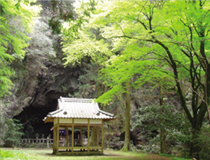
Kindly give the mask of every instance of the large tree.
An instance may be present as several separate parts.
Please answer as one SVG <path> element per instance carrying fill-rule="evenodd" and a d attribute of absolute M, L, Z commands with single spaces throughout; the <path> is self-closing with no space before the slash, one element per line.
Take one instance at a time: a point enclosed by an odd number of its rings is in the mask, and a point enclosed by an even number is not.
<path fill-rule="evenodd" d="M 205 115 L 208 110 L 208 104 L 210 101 L 210 76 L 209 33 L 210 29 L 209 25 L 209 14 L 210 3 L 206 1 L 140 1 L 130 0 L 132 1 L 120 1 L 104 2 L 108 5 L 103 4 L 101 8 L 97 7 L 100 11 L 94 22 L 95 26 L 102 28 L 103 36 L 108 39 L 119 41 L 119 39 L 126 38 L 135 41 L 137 45 L 141 42 L 145 43 L 146 48 L 139 45 L 139 49 L 150 54 L 150 61 L 152 65 L 154 61 L 159 62 L 160 66 L 159 73 L 166 73 L 174 82 L 174 86 L 179 96 L 181 105 L 191 124 L 192 137 L 190 151 L 190 156 L 194 157 L 198 157 L 199 148 L 196 138 L 198 137 Z M 190 105 L 187 105 L 186 95 L 189 93 L 193 96 L 189 97 L 191 101 Z M 127 77 L 128 72 L 125 69 L 122 75 Z M 141 60 L 137 61 L 141 64 Z M 116 90 L 116 86 L 112 88 Z M 134 52 L 130 54 L 136 54 Z M 137 68 L 133 70 L 139 70 Z M 150 71 L 153 68 L 149 68 Z"/>
<path fill-rule="evenodd" d="M 113 46 L 108 49 L 118 49 L 119 53 L 124 50 L 123 54 L 117 54 L 117 56 L 110 56 L 107 69 L 102 73 L 109 78 L 106 82 L 112 89 L 97 100 L 106 103 L 112 101 L 112 97 L 120 93 L 131 93 L 127 86 L 141 86 L 146 82 L 151 81 L 155 85 L 160 85 L 159 81 L 151 80 L 156 78 L 162 78 L 176 90 L 180 99 L 181 105 L 191 125 L 192 138 L 191 142 L 190 153 L 191 157 L 198 157 L 199 148 L 196 138 L 198 137 L 206 112 L 209 114 L 208 104 L 210 100 L 210 87 L 209 40 L 208 42 L 210 29 L 208 24 L 210 3 L 207 1 L 142 1 L 131 0 L 129 1 L 104 1 L 96 7 L 96 15 L 91 17 L 91 27 L 100 30 L 102 38 L 109 42 L 110 40 Z M 92 41 L 87 48 L 99 48 L 104 44 Z M 93 52 L 89 49 L 88 55 L 94 53 L 93 57 L 98 54 L 97 49 Z M 71 56 L 67 57 L 67 61 L 74 59 L 74 51 Z M 130 40 L 123 46 L 122 42 L 126 39 Z M 130 82 L 136 75 L 141 75 L 140 77 Z M 81 53 L 80 59 L 85 55 Z M 190 94 L 187 99 L 185 96 Z M 188 105 L 187 101 L 192 103 Z M 70 29 L 68 33 L 72 33 Z M 95 56 L 100 60 L 99 56 Z"/>
<path fill-rule="evenodd" d="M 105 44 L 103 35 L 100 30 L 102 28 L 98 28 L 92 29 L 95 27 L 94 20 L 95 18 L 93 14 L 92 17 L 82 15 L 77 20 L 73 20 L 69 22 L 64 24 L 63 32 L 64 40 L 64 51 L 67 55 L 66 59 L 66 64 L 70 63 L 74 64 L 76 63 L 80 63 L 81 59 L 86 56 L 91 57 L 91 60 L 99 64 L 98 70 L 105 67 L 102 72 L 101 77 L 107 81 L 103 82 L 112 89 L 108 92 L 96 100 L 103 104 L 107 104 L 112 101 L 114 96 L 118 97 L 122 102 L 121 106 L 125 106 L 125 139 L 124 150 L 131 150 L 130 135 L 130 92 L 131 88 L 138 86 L 146 82 L 140 79 L 152 79 L 143 76 L 134 83 L 133 83 L 132 79 L 134 75 L 147 71 L 148 66 L 156 67 L 152 65 L 147 54 L 147 51 L 143 52 L 139 50 L 139 44 L 134 40 L 130 40 L 122 39 L 118 40 L 114 39 L 110 41 L 110 39 L 105 39 L 110 45 Z M 159 73 L 154 79 L 157 79 L 157 77 L 165 77 L 161 71 L 155 71 Z M 94 34 L 94 31 L 99 31 L 98 35 Z M 159 62 L 151 62 L 153 63 L 157 66 Z M 125 92 L 125 101 L 122 97 Z M 105 21 L 105 26 L 109 23 Z M 136 52 L 136 54 L 131 54 L 132 52 Z M 139 59 L 142 61 L 139 64 Z M 107 63 L 104 61 L 108 60 Z M 86 23 L 88 21 L 91 23 Z M 84 9 L 81 10 L 84 11 Z M 98 10 L 95 11 L 98 12 Z"/>
<path fill-rule="evenodd" d="M 113 45 L 113 51 L 115 50 L 119 51 L 121 47 L 122 51 L 116 56 L 112 56 L 109 60 L 105 68 L 101 70 L 102 75 L 104 82 L 110 89 L 105 93 L 99 97 L 96 101 L 104 104 L 108 104 L 113 102 L 115 96 L 122 99 L 126 99 L 121 104 L 125 106 L 125 141 L 124 145 L 123 150 L 128 151 L 126 150 L 131 150 L 130 137 L 130 118 L 131 120 L 130 113 L 131 109 L 130 108 L 132 90 L 138 89 L 141 86 L 148 82 L 155 88 L 161 85 L 165 85 L 163 86 L 168 87 L 173 83 L 170 76 L 168 74 L 169 72 L 159 68 L 161 65 L 159 61 L 151 60 L 151 54 L 148 54 L 147 51 L 139 50 L 139 46 L 142 46 L 142 44 L 139 44 L 131 40 L 126 40 L 124 39 Z M 164 80 L 168 80 L 165 83 Z"/>

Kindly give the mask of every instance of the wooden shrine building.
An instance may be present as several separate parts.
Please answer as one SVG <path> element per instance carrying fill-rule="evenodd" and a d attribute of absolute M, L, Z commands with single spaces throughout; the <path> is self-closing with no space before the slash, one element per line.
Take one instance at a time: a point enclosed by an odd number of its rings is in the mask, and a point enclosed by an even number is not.
<path fill-rule="evenodd" d="M 61 97 L 58 99 L 58 103 L 57 110 L 49 113 L 44 119 L 44 122 L 53 122 L 53 153 L 55 154 L 66 153 L 75 155 L 78 154 L 103 154 L 103 123 L 111 120 L 115 119 L 114 115 L 101 110 L 99 108 L 98 104 L 92 99 L 68 98 Z"/>

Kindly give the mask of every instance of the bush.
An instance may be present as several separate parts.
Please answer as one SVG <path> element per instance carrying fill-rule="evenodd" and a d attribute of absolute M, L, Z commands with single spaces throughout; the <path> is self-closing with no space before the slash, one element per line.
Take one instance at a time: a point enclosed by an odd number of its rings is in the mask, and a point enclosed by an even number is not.
<path fill-rule="evenodd" d="M 164 140 L 165 144 L 164 142 L 165 153 L 171 154 L 175 156 L 179 156 L 183 155 L 187 156 L 190 154 L 185 152 L 188 151 L 190 140 L 190 124 L 183 113 L 178 107 L 171 105 L 166 104 L 164 105 L 150 105 L 143 107 L 139 108 L 139 112 L 135 115 L 135 121 L 133 121 L 132 128 L 133 130 L 137 128 L 141 128 L 141 133 L 140 133 L 146 141 L 148 143 L 142 148 L 145 152 L 152 153 L 160 153 L 161 149 L 161 141 Z M 162 131 L 163 135 L 161 138 L 161 131 Z"/>
<path fill-rule="evenodd" d="M 9 147 L 13 147 L 13 146 L 18 144 L 20 139 L 23 134 L 24 133 L 20 132 L 20 129 L 22 129 L 22 124 L 19 124 L 17 120 L 9 119 L 8 119 L 1 115 L 0 118 L 0 126 L 1 130 L 0 139 L 0 145 L 2 146 Z"/>
<path fill-rule="evenodd" d="M 210 153 L 209 155 L 210 147 L 210 128 L 208 124 L 207 124 L 205 125 L 204 125 L 201 131 L 201 134 L 199 135 L 198 142 L 200 142 L 201 151 L 199 153 L 200 160 L 205 160 L 210 159 Z"/>

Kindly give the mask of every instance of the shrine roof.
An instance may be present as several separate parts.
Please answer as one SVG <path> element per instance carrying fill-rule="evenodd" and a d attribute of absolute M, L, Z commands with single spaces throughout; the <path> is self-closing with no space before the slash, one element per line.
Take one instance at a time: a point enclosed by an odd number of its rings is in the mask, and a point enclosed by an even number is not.
<path fill-rule="evenodd" d="M 109 113 L 101 110 L 99 108 L 98 103 L 94 102 L 94 99 L 88 99 L 76 98 L 72 98 L 60 97 L 60 99 L 58 99 L 58 105 L 57 110 L 54 111 L 49 113 L 48 114 L 44 119 L 45 122 L 52 122 L 52 119 L 57 118 L 68 118 L 87 119 L 101 119 L 110 120 L 115 119 L 114 114 Z"/>

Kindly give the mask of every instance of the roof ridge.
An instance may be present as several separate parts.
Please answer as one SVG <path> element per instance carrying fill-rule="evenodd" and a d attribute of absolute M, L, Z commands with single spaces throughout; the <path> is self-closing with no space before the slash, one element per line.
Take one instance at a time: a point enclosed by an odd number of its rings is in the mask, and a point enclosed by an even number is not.
<path fill-rule="evenodd" d="M 102 113 L 110 116 L 114 116 L 114 114 L 109 113 L 105 111 L 98 109 L 100 110 L 98 111 Z"/>
<path fill-rule="evenodd" d="M 72 98 L 64 97 L 60 97 L 61 102 L 82 102 L 80 103 L 84 102 L 88 102 L 90 103 L 95 99 L 91 99 L 79 98 Z"/>
<path fill-rule="evenodd" d="M 91 99 L 91 100 L 96 98 L 73 98 L 65 97 L 61 97 L 59 98 L 70 99 L 82 99 L 86 100 L 87 99 Z"/>

